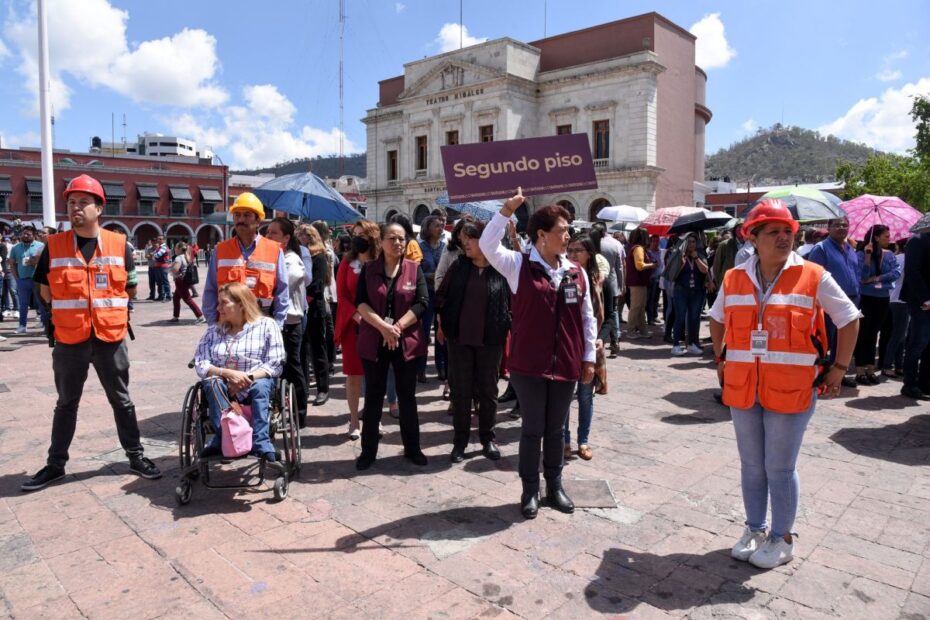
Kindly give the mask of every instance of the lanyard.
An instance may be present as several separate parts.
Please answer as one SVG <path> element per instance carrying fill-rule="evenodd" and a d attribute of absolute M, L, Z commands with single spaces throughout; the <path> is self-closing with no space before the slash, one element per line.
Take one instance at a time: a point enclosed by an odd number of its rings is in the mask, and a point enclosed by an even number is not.
<path fill-rule="evenodd" d="M 762 320 L 765 308 L 775 288 L 777 283 L 785 269 L 784 265 L 768 288 L 761 297 L 759 301 L 758 330 L 762 331 Z M 758 261 L 756 263 L 756 273 L 760 289 L 761 290 L 763 286 L 763 280 L 761 272 L 761 267 Z"/>

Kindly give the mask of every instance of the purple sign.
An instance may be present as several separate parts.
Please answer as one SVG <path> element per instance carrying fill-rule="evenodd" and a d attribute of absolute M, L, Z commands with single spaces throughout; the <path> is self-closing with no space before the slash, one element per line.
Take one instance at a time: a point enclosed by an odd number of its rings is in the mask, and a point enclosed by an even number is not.
<path fill-rule="evenodd" d="M 445 146 L 440 147 L 450 203 L 467 202 L 512 197 L 520 186 L 524 195 L 539 195 L 598 188 L 589 145 L 586 134 L 566 134 L 547 137 Z"/>

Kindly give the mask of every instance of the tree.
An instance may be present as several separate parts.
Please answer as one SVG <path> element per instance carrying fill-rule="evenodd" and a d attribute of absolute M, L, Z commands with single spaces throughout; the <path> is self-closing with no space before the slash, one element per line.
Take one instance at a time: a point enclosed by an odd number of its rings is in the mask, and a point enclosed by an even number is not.
<path fill-rule="evenodd" d="M 911 116 L 916 124 L 916 145 L 913 151 L 916 158 L 930 171 L 930 99 L 923 96 L 916 96 L 911 111 Z"/>
<path fill-rule="evenodd" d="M 871 155 L 863 166 L 844 161 L 838 162 L 836 174 L 837 180 L 846 183 L 841 196 L 846 200 L 865 194 L 888 196 L 897 196 L 915 208 L 926 212 L 930 206 L 930 177 L 925 166 L 915 157 L 890 154 Z"/>

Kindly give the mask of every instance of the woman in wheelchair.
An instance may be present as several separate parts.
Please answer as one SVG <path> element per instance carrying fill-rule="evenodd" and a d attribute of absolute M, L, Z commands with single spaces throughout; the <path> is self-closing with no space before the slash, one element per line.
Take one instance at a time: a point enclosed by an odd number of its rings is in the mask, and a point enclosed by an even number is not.
<path fill-rule="evenodd" d="M 195 358 L 196 371 L 201 380 L 214 428 L 219 429 L 222 413 L 230 407 L 230 399 L 251 404 L 253 439 L 252 454 L 273 463 L 276 459 L 274 446 L 269 435 L 269 403 L 276 377 L 281 374 L 285 355 L 281 331 L 274 320 L 263 315 L 254 296 L 245 284 L 234 282 L 219 287 L 217 299 L 218 321 L 205 332 L 198 346 Z M 220 433 L 216 433 L 199 455 L 203 458 L 221 455 Z"/>

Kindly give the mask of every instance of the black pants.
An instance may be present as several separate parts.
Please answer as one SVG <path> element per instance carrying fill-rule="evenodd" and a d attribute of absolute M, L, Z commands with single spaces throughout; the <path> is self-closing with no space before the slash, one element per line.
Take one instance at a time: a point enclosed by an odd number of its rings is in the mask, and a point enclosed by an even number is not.
<path fill-rule="evenodd" d="M 326 315 L 325 330 L 325 338 L 329 373 L 333 375 L 336 356 L 334 318 L 336 316 L 337 304 L 335 303 L 328 304 L 329 311 Z"/>
<path fill-rule="evenodd" d="M 859 332 L 854 353 L 856 367 L 875 365 L 876 348 L 878 333 L 888 313 L 890 298 L 875 297 L 863 295 L 861 298 L 860 307 L 863 317 L 860 321 Z"/>
<path fill-rule="evenodd" d="M 495 438 L 494 428 L 496 416 L 498 390 L 497 386 L 500 361 L 503 349 L 502 345 L 480 347 L 450 343 L 447 347 L 449 358 L 449 380 L 452 398 L 454 435 L 452 445 L 463 449 L 468 445 L 471 426 L 471 411 L 473 398 L 478 400 L 479 439 L 483 445 Z"/>
<path fill-rule="evenodd" d="M 300 356 L 300 351 L 303 339 L 304 325 L 300 322 L 293 324 L 285 324 L 282 331 L 285 354 L 285 358 L 282 376 L 295 387 L 295 396 L 298 413 L 301 419 L 305 418 L 307 409 L 307 386 L 306 377 Z"/>
<path fill-rule="evenodd" d="M 128 457 L 143 455 L 135 409 L 128 392 L 129 374 L 129 362 L 128 351 L 125 341 L 110 344 L 93 337 L 87 341 L 73 345 L 56 343 L 52 355 L 54 377 L 58 396 L 53 418 L 51 440 L 47 461 L 48 465 L 64 468 L 69 458 L 68 451 L 75 432 L 77 413 L 90 366 L 92 363 L 113 411 L 119 440 Z"/>
<path fill-rule="evenodd" d="M 543 474 L 548 484 L 560 483 L 563 463 L 563 429 L 576 388 L 576 382 L 548 380 L 540 377 L 511 373 L 511 382 L 517 394 L 522 414 L 522 424 L 519 451 L 519 473 L 526 492 L 536 492 L 539 487 L 540 439 L 542 443 Z"/>
<path fill-rule="evenodd" d="M 304 358 L 304 370 L 307 371 L 307 363 L 312 368 L 318 392 L 329 392 L 329 361 L 326 342 L 326 302 L 321 300 L 311 302 L 308 309 L 306 330 L 303 336 Z"/>
<path fill-rule="evenodd" d="M 419 425 L 416 398 L 417 359 L 406 361 L 400 347 L 390 352 L 382 345 L 379 349 L 377 361 L 362 359 L 365 383 L 364 406 L 362 417 L 363 422 L 361 439 L 362 447 L 362 454 L 373 457 L 377 455 L 379 440 L 379 428 L 387 385 L 388 367 L 393 368 L 398 399 L 399 419 L 402 440 L 405 452 L 411 453 L 420 452 Z"/>

